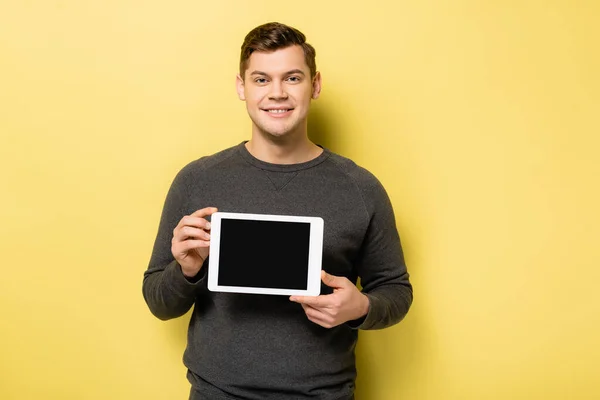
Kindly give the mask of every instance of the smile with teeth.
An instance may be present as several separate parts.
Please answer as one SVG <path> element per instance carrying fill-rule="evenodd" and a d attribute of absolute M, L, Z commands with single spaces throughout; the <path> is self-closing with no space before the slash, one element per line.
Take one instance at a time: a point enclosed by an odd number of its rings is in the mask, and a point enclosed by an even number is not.
<path fill-rule="evenodd" d="M 292 109 L 271 109 L 269 110 L 265 110 L 268 111 L 270 113 L 284 113 L 289 111 Z"/>

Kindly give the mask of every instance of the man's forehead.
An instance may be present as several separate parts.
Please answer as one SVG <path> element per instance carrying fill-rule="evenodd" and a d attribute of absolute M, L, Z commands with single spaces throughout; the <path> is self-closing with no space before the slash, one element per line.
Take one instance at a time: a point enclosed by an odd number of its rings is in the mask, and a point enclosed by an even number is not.
<path fill-rule="evenodd" d="M 292 70 L 302 70 L 306 75 L 310 75 L 310 71 L 305 59 L 303 49 L 299 46 L 291 46 L 285 48 L 276 50 L 271 52 L 256 51 L 252 53 L 248 61 L 249 61 L 247 71 L 251 73 L 256 70 L 271 74 L 280 73 L 285 73 Z"/>

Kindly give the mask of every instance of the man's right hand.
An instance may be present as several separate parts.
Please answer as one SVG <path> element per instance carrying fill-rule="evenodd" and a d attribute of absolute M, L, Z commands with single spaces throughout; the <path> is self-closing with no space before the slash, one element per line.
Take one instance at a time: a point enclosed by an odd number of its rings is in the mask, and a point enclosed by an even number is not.
<path fill-rule="evenodd" d="M 210 223 L 204 218 L 217 212 L 217 208 L 209 207 L 197 211 L 190 215 L 184 216 L 174 230 L 171 250 L 174 257 L 181 266 L 184 276 L 190 278 L 197 275 L 209 254 L 210 246 Z"/>

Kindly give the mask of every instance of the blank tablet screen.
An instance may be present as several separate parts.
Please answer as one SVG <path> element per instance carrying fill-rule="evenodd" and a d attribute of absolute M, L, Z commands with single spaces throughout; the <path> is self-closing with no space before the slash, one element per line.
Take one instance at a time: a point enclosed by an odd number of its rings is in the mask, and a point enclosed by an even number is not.
<path fill-rule="evenodd" d="M 303 290 L 307 289 L 310 229 L 310 223 L 297 222 L 264 221 L 233 219 L 223 218 L 221 222 L 219 269 L 218 284 L 222 286 L 257 287 L 279 289 L 294 289 Z"/>

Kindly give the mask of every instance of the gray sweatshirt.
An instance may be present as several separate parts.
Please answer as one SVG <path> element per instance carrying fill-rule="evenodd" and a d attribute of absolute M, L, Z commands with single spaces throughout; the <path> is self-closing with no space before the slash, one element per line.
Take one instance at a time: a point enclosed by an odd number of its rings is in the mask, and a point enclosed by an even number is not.
<path fill-rule="evenodd" d="M 384 188 L 373 175 L 350 160 L 325 149 L 319 157 L 305 163 L 286 165 L 271 164 L 255 159 L 242 143 L 216 154 L 198 159 L 182 169 L 173 181 L 165 202 L 153 251 L 143 282 L 143 294 L 151 312 L 158 318 L 165 320 L 182 316 L 194 306 L 190 322 L 184 360 L 197 399 L 311 399 L 334 400 L 352 398 L 356 374 L 354 351 L 359 329 L 381 329 L 397 323 L 406 315 L 412 302 L 412 291 L 391 204 Z M 346 277 L 355 284 L 360 277 L 360 284 L 370 303 L 368 314 L 359 320 L 350 321 L 329 330 L 309 321 L 301 306 L 284 296 L 209 292 L 207 288 L 207 261 L 196 278 L 186 279 L 171 252 L 172 232 L 182 217 L 204 207 L 217 207 L 219 211 L 323 217 L 324 221 L 323 269 L 333 275 Z M 250 253 L 247 258 L 247 269 L 257 262 Z M 321 294 L 331 293 L 331 289 L 322 285 Z"/>

